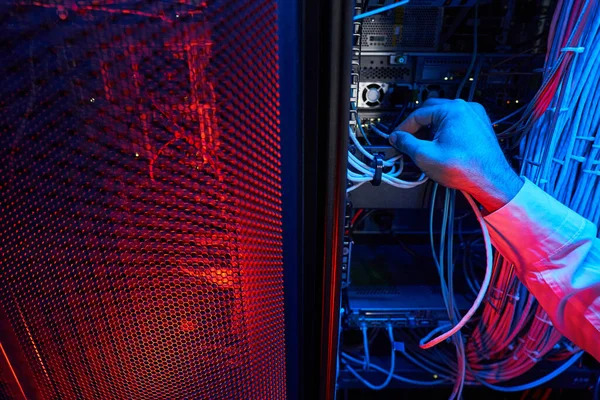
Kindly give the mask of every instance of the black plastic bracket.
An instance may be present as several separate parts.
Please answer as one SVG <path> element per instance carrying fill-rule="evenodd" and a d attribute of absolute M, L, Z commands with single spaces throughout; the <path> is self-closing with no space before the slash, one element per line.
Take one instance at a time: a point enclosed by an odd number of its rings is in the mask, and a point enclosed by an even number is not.
<path fill-rule="evenodd" d="M 374 176 L 371 182 L 372 186 L 378 186 L 380 185 L 382 181 L 383 167 L 383 157 L 380 155 L 374 155 L 373 164 L 374 164 L 375 172 Z"/>

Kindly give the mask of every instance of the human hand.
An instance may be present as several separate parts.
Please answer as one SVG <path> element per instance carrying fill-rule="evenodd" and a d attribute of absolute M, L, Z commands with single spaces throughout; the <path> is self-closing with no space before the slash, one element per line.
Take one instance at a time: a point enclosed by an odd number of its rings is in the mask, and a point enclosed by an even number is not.
<path fill-rule="evenodd" d="M 408 155 L 426 175 L 442 185 L 467 192 L 480 202 L 489 213 L 500 208 L 511 200 L 523 186 L 523 182 L 511 168 L 503 154 L 484 108 L 478 103 L 468 103 L 462 100 L 430 99 L 425 102 L 422 107 L 415 111 L 402 122 L 389 137 L 390 143 L 400 151 Z M 431 126 L 433 133 L 432 141 L 417 139 L 414 135 L 420 128 Z"/>

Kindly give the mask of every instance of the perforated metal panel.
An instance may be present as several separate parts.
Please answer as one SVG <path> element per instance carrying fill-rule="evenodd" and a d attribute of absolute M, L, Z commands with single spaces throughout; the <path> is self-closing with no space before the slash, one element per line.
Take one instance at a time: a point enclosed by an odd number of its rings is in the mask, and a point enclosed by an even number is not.
<path fill-rule="evenodd" d="M 410 77 L 411 72 L 409 68 L 393 66 L 372 66 L 366 65 L 361 67 L 361 77 L 365 80 L 390 81 L 394 82 L 396 81 L 403 80 L 408 77 Z"/>
<path fill-rule="evenodd" d="M 400 7 L 395 10 L 365 18 L 362 25 L 361 45 L 363 51 L 378 50 L 382 51 L 389 50 L 409 50 L 432 51 L 436 50 L 438 46 L 438 38 L 442 23 L 443 9 L 435 7 Z"/>
<path fill-rule="evenodd" d="M 21 394 L 14 388 L 14 379 L 11 372 L 5 364 L 0 359 L 0 400 L 6 400 L 17 399 L 21 398 Z M 1 353 L 0 357 L 4 357 Z"/>
<path fill-rule="evenodd" d="M 0 7 L 0 161 L 1 187 L 0 298 L 43 398 L 86 399 L 285 399 L 285 382 L 279 122 L 276 1 L 229 1 L 125 2 L 118 1 L 5 4 Z"/>

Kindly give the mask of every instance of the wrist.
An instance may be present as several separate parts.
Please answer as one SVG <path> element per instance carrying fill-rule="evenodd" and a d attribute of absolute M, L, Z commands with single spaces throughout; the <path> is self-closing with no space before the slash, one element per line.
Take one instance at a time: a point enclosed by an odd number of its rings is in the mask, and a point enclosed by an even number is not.
<path fill-rule="evenodd" d="M 512 200 L 522 188 L 524 184 L 523 180 L 510 168 L 502 174 L 481 180 L 476 190 L 473 191 L 472 195 L 484 208 L 489 214 L 501 208 Z"/>

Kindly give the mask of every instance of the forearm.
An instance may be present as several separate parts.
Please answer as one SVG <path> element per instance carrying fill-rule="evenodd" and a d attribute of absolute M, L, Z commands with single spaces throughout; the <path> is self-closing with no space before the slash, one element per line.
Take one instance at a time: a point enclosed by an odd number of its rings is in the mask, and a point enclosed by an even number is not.
<path fill-rule="evenodd" d="M 533 294 L 550 317 L 557 329 L 575 343 L 600 360 L 600 241 L 596 238 L 597 230 L 595 226 L 545 193 L 530 182 L 526 182 L 510 202 L 486 217 L 493 243 L 500 253 L 514 264 L 518 276 Z"/>

